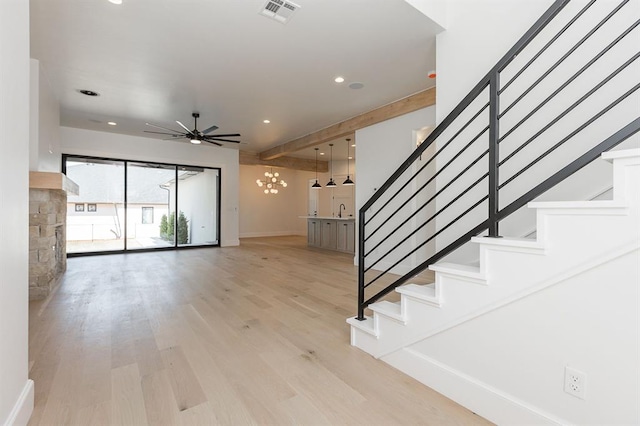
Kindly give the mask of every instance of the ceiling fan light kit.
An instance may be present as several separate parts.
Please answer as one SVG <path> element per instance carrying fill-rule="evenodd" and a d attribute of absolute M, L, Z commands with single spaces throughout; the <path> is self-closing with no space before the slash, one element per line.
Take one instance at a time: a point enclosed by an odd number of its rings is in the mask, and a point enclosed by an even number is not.
<path fill-rule="evenodd" d="M 187 139 L 193 144 L 200 144 L 204 141 L 218 146 L 222 146 L 222 144 L 218 142 L 240 143 L 240 141 L 225 139 L 231 137 L 240 137 L 241 135 L 237 133 L 233 134 L 209 134 L 219 128 L 215 124 L 201 131 L 197 127 L 197 120 L 200 115 L 196 111 L 191 114 L 194 119 L 194 129 L 191 130 L 178 120 L 175 121 L 184 131 L 180 130 L 176 130 L 149 123 L 146 123 L 146 125 L 160 129 L 166 132 L 150 131 L 143 131 L 146 133 L 150 133 L 171 136 L 163 140 Z"/>

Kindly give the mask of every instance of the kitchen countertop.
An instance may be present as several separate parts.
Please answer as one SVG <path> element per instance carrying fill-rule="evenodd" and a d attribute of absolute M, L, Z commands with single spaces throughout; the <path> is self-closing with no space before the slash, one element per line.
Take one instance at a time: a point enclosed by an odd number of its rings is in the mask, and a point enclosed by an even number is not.
<path fill-rule="evenodd" d="M 319 216 L 299 216 L 299 218 L 310 219 L 316 219 L 327 220 L 325 219 L 337 220 L 346 221 L 351 220 L 355 220 L 355 217 L 345 217 L 339 218 L 339 217 Z"/>

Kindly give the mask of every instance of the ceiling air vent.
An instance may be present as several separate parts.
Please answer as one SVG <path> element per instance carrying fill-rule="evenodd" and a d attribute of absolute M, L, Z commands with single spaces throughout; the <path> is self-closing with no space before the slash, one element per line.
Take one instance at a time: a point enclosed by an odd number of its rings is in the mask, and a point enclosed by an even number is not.
<path fill-rule="evenodd" d="M 300 6 L 294 3 L 284 0 L 268 0 L 263 8 L 259 13 L 263 15 L 273 19 L 279 22 L 284 24 L 288 22 L 296 10 L 300 8 Z"/>

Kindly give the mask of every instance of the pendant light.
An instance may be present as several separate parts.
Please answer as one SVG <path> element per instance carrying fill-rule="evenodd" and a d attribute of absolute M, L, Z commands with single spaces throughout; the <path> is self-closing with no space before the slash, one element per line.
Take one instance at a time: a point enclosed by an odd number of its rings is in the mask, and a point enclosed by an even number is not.
<path fill-rule="evenodd" d="M 347 161 L 348 171 L 348 175 L 346 179 L 343 183 L 343 185 L 347 186 L 351 186 L 355 184 L 353 180 L 350 179 L 349 156 L 349 147 L 351 139 L 349 138 L 346 139 L 347 143 Z"/>
<path fill-rule="evenodd" d="M 320 184 L 318 182 L 318 162 L 317 164 L 318 158 L 318 152 L 319 148 L 315 148 L 315 168 L 316 176 L 315 183 L 310 187 L 314 189 L 318 189 L 322 188 Z"/>
<path fill-rule="evenodd" d="M 326 185 L 326 187 L 335 187 L 337 186 L 333 179 L 332 166 L 332 150 L 333 144 L 329 144 L 330 148 L 330 174 L 331 172 L 330 180 Z"/>

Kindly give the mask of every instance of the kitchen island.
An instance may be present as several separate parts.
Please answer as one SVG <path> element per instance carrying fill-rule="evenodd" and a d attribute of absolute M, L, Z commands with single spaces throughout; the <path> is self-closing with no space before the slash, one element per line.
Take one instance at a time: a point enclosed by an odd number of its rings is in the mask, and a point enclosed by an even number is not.
<path fill-rule="evenodd" d="M 301 216 L 301 218 L 306 218 L 308 226 L 308 246 L 350 253 L 355 253 L 355 218 L 351 217 L 341 217 L 305 216 Z"/>

